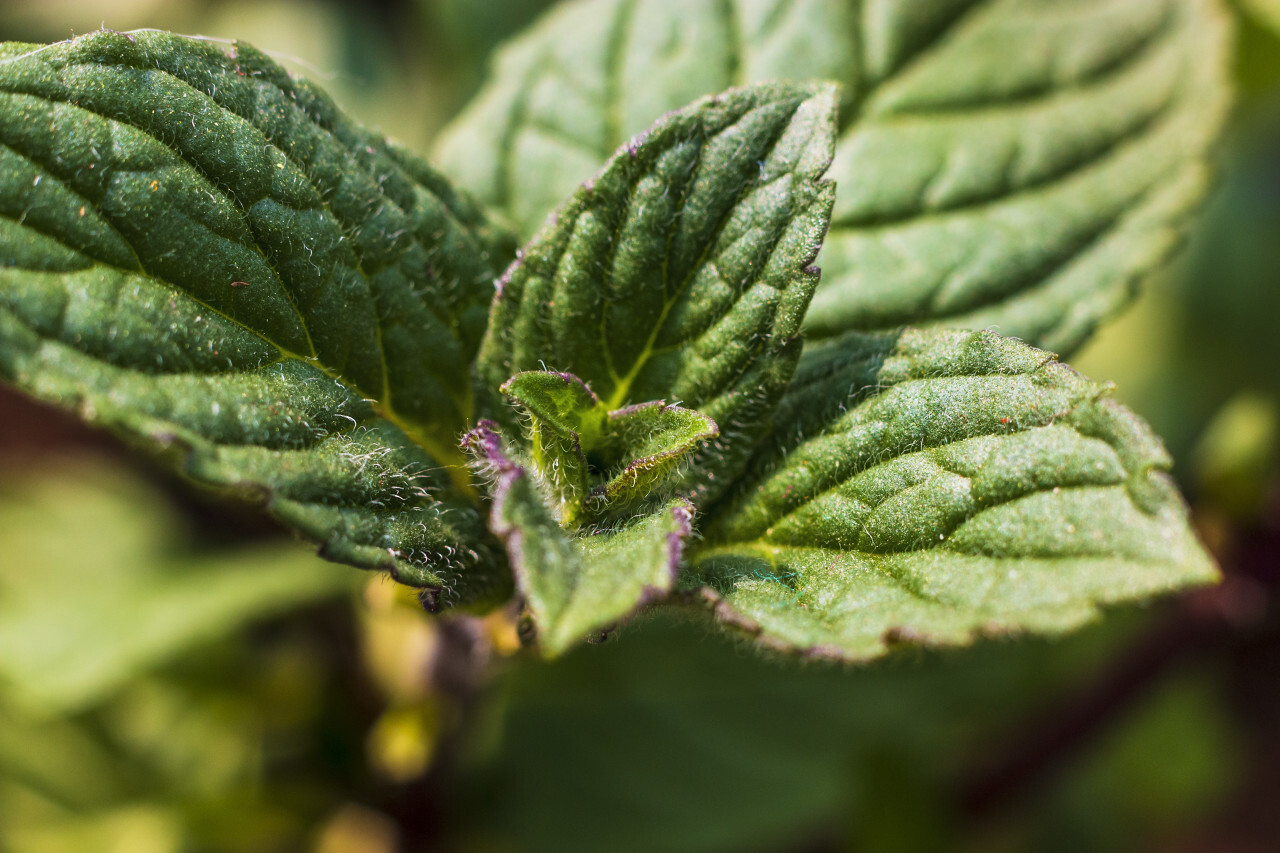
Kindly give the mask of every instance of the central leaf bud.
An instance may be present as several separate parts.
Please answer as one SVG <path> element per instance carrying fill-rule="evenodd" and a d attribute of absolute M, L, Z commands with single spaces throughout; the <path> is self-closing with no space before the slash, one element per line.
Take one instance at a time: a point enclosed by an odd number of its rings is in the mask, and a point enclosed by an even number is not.
<path fill-rule="evenodd" d="M 566 529 L 634 510 L 637 503 L 667 496 L 684 459 L 706 441 L 720 434 L 715 422 L 701 413 L 657 400 L 610 411 L 581 379 L 570 373 L 532 371 L 516 374 L 499 389 L 523 409 L 528 418 L 525 448 L 532 466 L 556 503 L 560 523 Z"/>

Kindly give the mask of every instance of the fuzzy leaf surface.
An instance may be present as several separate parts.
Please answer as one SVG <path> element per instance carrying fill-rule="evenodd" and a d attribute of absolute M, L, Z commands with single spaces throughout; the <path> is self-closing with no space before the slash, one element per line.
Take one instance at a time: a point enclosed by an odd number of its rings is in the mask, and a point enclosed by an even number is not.
<path fill-rule="evenodd" d="M 628 407 L 609 413 L 608 426 L 616 445 L 612 450 L 614 456 L 626 465 L 603 486 L 604 498 L 628 506 L 643 500 L 666 482 L 689 454 L 719 434 L 718 425 L 708 417 L 694 410 L 666 405 L 662 400 Z"/>
<path fill-rule="evenodd" d="M 528 449 L 533 465 L 559 505 L 562 526 L 574 527 L 586 518 L 598 523 L 605 517 L 634 513 L 637 504 L 668 497 L 682 463 L 698 448 L 718 435 L 718 424 L 697 411 L 653 401 L 610 411 L 582 381 L 572 374 L 530 371 L 515 375 L 500 389 L 529 414 Z"/>
<path fill-rule="evenodd" d="M 0 379 L 165 452 L 193 479 L 265 501 L 275 515 L 322 542 L 326 557 L 390 571 L 407 582 L 440 588 L 446 602 L 502 593 L 504 578 L 475 576 L 471 569 L 489 549 L 478 510 L 455 491 L 442 463 L 462 460 L 452 438 L 471 414 L 468 364 L 483 332 L 488 286 L 505 239 L 428 167 L 346 119 L 323 94 L 246 45 L 229 46 L 153 32 L 98 33 L 51 46 L 8 44 L 0 48 Z"/>
<path fill-rule="evenodd" d="M 500 390 L 528 411 L 529 415 L 556 435 L 566 438 L 576 437 L 591 445 L 602 434 L 608 414 L 597 397 L 588 386 L 573 374 L 541 371 L 526 371 L 516 375 L 502 385 Z"/>
<path fill-rule="evenodd" d="M 528 414 L 528 457 L 554 499 L 561 522 L 574 527 L 581 516 L 592 484 L 586 450 L 603 434 L 608 414 L 594 393 L 579 379 L 571 374 L 527 370 L 514 376 L 499 389 Z"/>
<path fill-rule="evenodd" d="M 1106 388 L 1090 382 L 1046 353 L 991 333 L 910 330 L 893 334 L 851 335 L 809 351 L 775 417 L 773 436 L 754 461 L 743 489 L 714 514 L 692 562 L 721 618 L 757 633 L 766 644 L 844 659 L 865 659 L 883 654 L 896 644 L 955 645 L 985 634 L 1066 631 L 1093 617 L 1100 607 L 1215 579 L 1216 570 L 1189 527 L 1184 505 L 1167 473 L 1171 460 L 1145 423 L 1106 397 Z"/>
<path fill-rule="evenodd" d="M 467 436 L 466 443 L 481 465 L 487 467 L 495 480 L 491 527 L 505 541 L 518 586 L 537 628 L 540 645 L 548 656 L 557 656 L 599 630 L 609 628 L 646 603 L 667 595 L 674 587 L 685 541 L 690 536 L 693 508 L 686 500 L 675 500 L 656 511 L 618 528 L 578 537 L 565 532 L 547 507 L 547 501 L 530 471 L 512 462 L 491 422 L 485 422 Z"/>
<path fill-rule="evenodd" d="M 726 92 L 667 115 L 610 159 L 596 178 L 578 190 L 503 275 L 478 365 L 481 394 L 493 394 L 514 373 L 539 369 L 568 372 L 580 378 L 610 411 L 660 399 L 699 411 L 720 426 L 721 435 L 759 430 L 794 368 L 800 324 L 817 282 L 818 271 L 810 266 L 822 242 L 834 196 L 834 185 L 822 179 L 833 152 L 836 91 L 827 85 L 775 84 Z M 742 460 L 722 447 L 713 447 L 692 468 L 727 482 Z M 514 415 L 495 401 L 488 411 L 511 427 Z"/>
<path fill-rule="evenodd" d="M 560 5 L 498 54 L 488 84 L 440 139 L 437 157 L 457 180 L 531 234 L 566 193 L 608 154 L 660 115 L 708 92 L 773 79 L 831 79 L 843 83 L 841 136 L 830 175 L 841 188 L 821 261 L 824 277 L 806 322 L 811 335 L 933 324 L 998 330 L 1065 354 L 1083 342 L 1099 322 L 1117 311 L 1179 242 L 1187 216 L 1204 195 L 1208 169 L 1205 152 L 1219 131 L 1228 98 L 1229 15 L 1218 0 L 872 0 L 856 4 L 841 0 L 581 0 Z"/>

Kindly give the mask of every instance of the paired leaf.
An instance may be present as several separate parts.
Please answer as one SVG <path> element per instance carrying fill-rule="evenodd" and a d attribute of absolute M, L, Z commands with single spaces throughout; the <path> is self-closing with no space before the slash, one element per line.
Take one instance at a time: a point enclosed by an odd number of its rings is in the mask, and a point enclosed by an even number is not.
<path fill-rule="evenodd" d="M 1170 458 L 1143 422 L 1105 397 L 1106 391 L 1038 350 L 992 334 L 937 330 L 849 336 L 809 351 L 775 417 L 773 439 L 755 458 L 746 486 L 715 514 L 692 561 L 721 617 L 759 633 L 766 643 L 849 660 L 876 657 L 898 643 L 957 645 L 982 634 L 1022 631 L 1060 632 L 1093 617 L 1099 606 L 1213 580 L 1217 573 L 1187 525 L 1185 508 L 1169 476 Z"/>
<path fill-rule="evenodd" d="M 481 394 L 493 394 L 514 373 L 539 369 L 571 372 L 594 391 L 607 411 L 658 399 L 671 399 L 714 420 L 723 435 L 757 432 L 790 377 L 799 351 L 796 335 L 819 275 L 811 265 L 825 232 L 834 194 L 832 183 L 821 179 L 833 152 L 836 91 L 826 86 L 779 84 L 732 91 L 702 100 L 667 116 L 610 159 L 598 176 L 574 195 L 503 276 L 478 365 Z M 704 501 L 738 472 L 749 442 L 716 445 L 695 462 L 693 480 Z M 515 416 L 494 399 L 487 412 L 512 428 Z"/>
<path fill-rule="evenodd" d="M 574 538 L 564 533 L 547 507 L 547 501 L 530 472 L 513 462 L 490 421 L 468 434 L 465 444 L 494 481 L 491 528 L 505 540 L 518 585 L 538 631 L 540 644 L 548 656 L 557 656 L 590 634 L 611 627 L 644 604 L 665 596 L 674 586 L 685 540 L 691 535 L 692 505 L 680 499 L 619 529 Z"/>
<path fill-rule="evenodd" d="M 1060 0 L 1008 4 L 995 0 L 902 0 L 853 4 L 840 0 L 759 3 L 737 0 L 586 0 L 562 5 L 498 54 L 490 82 L 439 141 L 438 158 L 461 184 L 506 213 L 527 236 L 595 164 L 660 115 L 710 91 L 777 78 L 829 78 L 843 83 L 843 129 L 830 175 L 841 188 L 821 264 L 825 275 L 806 322 L 811 336 L 912 324 L 995 329 L 1065 353 L 1079 346 L 1102 320 L 1115 313 L 1179 242 L 1186 217 L 1205 193 L 1208 148 L 1220 130 L 1228 98 L 1228 14 L 1217 0 L 1108 0 L 1065 7 Z"/>
<path fill-rule="evenodd" d="M 572 529 L 585 520 L 599 520 L 628 513 L 669 485 L 680 464 L 703 443 L 718 436 L 718 426 L 703 414 L 657 401 L 629 406 L 611 413 L 582 381 L 572 374 L 530 371 L 515 375 L 501 389 L 529 413 L 529 454 L 535 469 L 558 503 L 560 525 Z"/>
<path fill-rule="evenodd" d="M 0 47 L 0 378 L 170 454 L 193 479 L 264 499 L 276 515 L 323 542 L 326 557 L 390 571 L 406 582 L 439 588 L 448 602 L 504 593 L 500 566 L 481 577 L 475 567 L 493 555 L 478 511 L 454 490 L 441 464 L 460 459 L 453 439 L 472 411 L 467 367 L 481 336 L 494 261 L 502 259 L 504 240 L 430 168 L 346 120 L 326 97 L 246 45 L 227 46 L 152 32 L 125 34 L 103 32 L 47 47 L 11 44 Z"/>

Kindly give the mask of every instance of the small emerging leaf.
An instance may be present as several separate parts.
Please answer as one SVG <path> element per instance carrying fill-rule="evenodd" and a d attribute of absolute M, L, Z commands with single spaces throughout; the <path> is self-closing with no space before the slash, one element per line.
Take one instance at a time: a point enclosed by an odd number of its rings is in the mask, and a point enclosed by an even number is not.
<path fill-rule="evenodd" d="M 582 380 L 570 373 L 553 373 L 541 371 L 527 371 L 514 376 L 502 385 L 500 390 L 528 410 L 530 415 L 559 435 L 566 436 L 574 435 L 584 438 L 587 444 L 594 445 L 604 430 L 603 425 L 607 417 L 607 411 L 593 392 Z"/>
<path fill-rule="evenodd" d="M 539 24 L 498 52 L 489 83 L 441 137 L 437 156 L 461 184 L 509 215 L 527 237 L 581 178 L 628 137 L 701 94 L 773 79 L 833 79 L 843 84 L 842 129 L 831 173 L 841 189 L 820 263 L 825 273 L 805 325 L 812 336 L 913 324 L 998 329 L 1060 352 L 1071 352 L 1123 305 L 1177 244 L 1208 183 L 1208 151 L 1221 128 L 1229 98 L 1231 14 L 1219 0 L 1025 0 L 930 0 L 758 2 L 754 0 L 585 0 L 557 5 Z M 1251 0 L 1255 10 L 1275 3 Z"/>
<path fill-rule="evenodd" d="M 324 95 L 245 44 L 225 45 L 154 32 L 98 33 L 55 45 L 0 45 L 0 377 L 39 398 L 77 410 L 87 421 L 111 428 L 169 455 L 191 478 L 265 502 L 274 514 L 322 542 L 325 557 L 389 571 L 408 583 L 437 588 L 447 603 L 504 594 L 508 583 L 477 509 L 455 490 L 442 462 L 461 461 L 454 437 L 472 415 L 468 367 L 483 330 L 494 265 L 504 257 L 506 240 L 427 166 L 347 120 Z"/>
<path fill-rule="evenodd" d="M 610 411 L 658 399 L 672 399 L 718 423 L 722 434 L 758 432 L 789 378 L 799 353 L 797 334 L 819 275 L 811 264 L 822 242 L 834 196 L 834 185 L 821 179 L 833 154 L 837 92 L 829 85 L 776 84 L 725 92 L 670 114 L 611 157 L 595 180 L 580 188 L 503 275 L 478 365 L 481 399 L 492 394 L 514 373 L 541 368 L 570 372 L 584 381 Z M 704 503 L 739 471 L 750 442 L 710 448 L 692 464 L 690 484 Z M 494 399 L 487 413 L 513 427 L 513 417 Z"/>
<path fill-rule="evenodd" d="M 491 423 L 484 423 L 467 435 L 465 445 L 495 478 L 491 526 L 505 540 L 518 585 L 537 627 L 540 644 L 548 656 L 559 655 L 594 632 L 611 627 L 648 602 L 664 597 L 674 586 L 684 544 L 691 532 L 692 506 L 679 499 L 621 528 L 576 538 L 566 534 L 546 507 L 545 499 L 530 472 L 511 461 Z"/>
<path fill-rule="evenodd" d="M 604 498 L 611 504 L 625 507 L 643 500 L 669 478 L 678 466 L 688 455 L 719 434 L 719 428 L 711 419 L 698 412 L 654 401 L 629 407 L 609 413 L 608 424 L 616 458 L 627 460 L 625 468 L 610 479 L 603 487 Z"/>
<path fill-rule="evenodd" d="M 718 426 L 709 418 L 697 412 L 655 401 L 609 412 L 590 388 L 573 374 L 530 371 L 514 376 L 500 389 L 529 413 L 529 457 L 558 505 L 560 525 L 572 530 L 585 520 L 595 521 L 632 513 L 640 502 L 670 494 L 674 473 L 691 452 L 718 435 Z"/>
<path fill-rule="evenodd" d="M 575 527 L 582 517 L 591 487 L 591 475 L 586 452 L 597 443 L 604 430 L 607 413 L 594 393 L 573 374 L 529 371 L 515 375 L 501 387 L 501 391 L 526 409 L 530 417 L 529 432 L 530 457 L 535 469 L 547 485 L 558 505 L 558 517 L 566 527 Z"/>
<path fill-rule="evenodd" d="M 759 633 L 767 644 L 858 660 L 884 654 L 894 643 L 960 644 L 982 634 L 1018 631 L 1060 632 L 1092 618 L 1101 605 L 1136 599 L 1217 577 L 1215 569 L 1189 528 L 1183 503 L 1167 473 L 1171 460 L 1143 422 L 1105 397 L 1106 390 L 1020 342 L 986 333 L 911 330 L 890 335 L 852 335 L 809 352 L 775 418 L 773 439 L 759 454 L 740 493 L 713 516 L 692 562 L 722 617 Z"/>

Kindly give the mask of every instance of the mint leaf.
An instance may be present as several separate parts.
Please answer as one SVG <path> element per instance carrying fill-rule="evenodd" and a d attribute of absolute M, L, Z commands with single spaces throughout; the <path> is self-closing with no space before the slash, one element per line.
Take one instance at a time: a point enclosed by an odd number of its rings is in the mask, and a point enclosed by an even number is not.
<path fill-rule="evenodd" d="M 502 277 L 477 367 L 482 390 L 492 394 L 514 373 L 538 369 L 569 372 L 582 380 L 609 410 L 665 398 L 711 418 L 724 434 L 757 431 L 790 376 L 798 353 L 796 335 L 819 275 L 810 265 L 821 244 L 834 194 L 832 183 L 820 179 L 832 156 L 836 92 L 828 86 L 780 84 L 725 92 L 670 114 L 611 158 L 596 178 L 577 191 Z M 745 448 L 717 446 L 693 464 L 694 479 L 705 493 L 733 478 Z M 513 413 L 494 401 L 487 411 L 511 427 Z"/>
<path fill-rule="evenodd" d="M 584 382 L 572 374 L 529 371 L 514 376 L 500 389 L 529 413 L 529 459 L 557 503 L 560 524 L 570 530 L 586 520 L 597 524 L 608 517 L 634 513 L 638 503 L 668 496 L 677 470 L 688 455 L 718 435 L 718 426 L 706 415 L 659 401 L 637 404 L 610 412 Z"/>
<path fill-rule="evenodd" d="M 461 184 L 504 212 L 529 236 L 578 180 L 618 146 L 663 113 L 708 92 L 775 78 L 829 78 L 843 83 L 842 133 L 830 175 L 841 188 L 821 264 L 825 274 L 806 323 L 811 336 L 912 324 L 994 329 L 1069 353 L 1130 299 L 1135 288 L 1179 243 L 1187 215 L 1201 201 L 1207 180 L 1206 150 L 1219 132 L 1228 98 L 1229 15 L 1216 0 L 1116 0 L 1064 8 L 1058 0 L 1035 0 L 1012 7 L 992 0 L 902 0 L 861 6 L 838 0 L 764 4 L 736 0 L 589 0 L 560 6 L 497 55 L 490 82 L 442 136 L 436 155 Z"/>
<path fill-rule="evenodd" d="M 1093 617 L 1100 606 L 1213 580 L 1217 573 L 1187 524 L 1185 508 L 1168 475 L 1169 457 L 1143 422 L 1106 397 L 1106 390 L 1025 344 L 986 333 L 910 330 L 892 334 L 852 335 L 809 351 L 774 419 L 774 435 L 754 461 L 746 486 L 712 517 L 691 563 L 721 617 L 759 633 L 763 642 L 851 660 L 876 657 L 897 643 L 960 645 L 981 634 L 1066 631 Z"/>
<path fill-rule="evenodd" d="M 568 528 L 576 527 L 583 517 L 592 486 L 588 452 L 604 433 L 608 414 L 594 393 L 573 374 L 530 371 L 515 375 L 501 387 L 501 391 L 527 410 L 529 417 L 528 431 L 529 459 L 555 500 L 557 518 Z"/>
<path fill-rule="evenodd" d="M 502 385 L 500 390 L 528 411 L 535 424 L 540 425 L 555 436 L 585 442 L 590 445 L 596 444 L 605 430 L 608 413 L 596 395 L 581 379 L 570 373 L 555 373 L 543 371 L 527 371 L 514 376 Z"/>
<path fill-rule="evenodd" d="M 609 413 L 608 427 L 613 440 L 615 457 L 625 461 L 625 466 L 608 480 L 603 487 L 603 497 L 614 506 L 628 507 L 647 498 L 670 477 L 689 454 L 719 435 L 719 425 L 701 413 L 680 407 L 666 405 L 662 400 L 637 404 Z"/>
<path fill-rule="evenodd" d="M 245 45 L 226 46 L 159 33 L 99 33 L 52 46 L 4 45 L 0 54 L 0 378 L 170 454 L 196 480 L 265 500 L 275 514 L 323 542 L 326 557 L 389 570 L 408 583 L 439 588 L 446 602 L 503 593 L 504 579 L 475 572 L 489 548 L 479 513 L 455 491 L 441 463 L 462 462 L 453 438 L 471 415 L 468 365 L 483 330 L 488 286 L 504 240 L 429 168 L 344 118 L 326 97 Z"/>
<path fill-rule="evenodd" d="M 517 582 L 538 632 L 539 642 L 547 657 L 557 656 L 592 633 L 609 628 L 644 604 L 665 596 L 674 586 L 684 544 L 691 532 L 692 505 L 679 499 L 622 527 L 575 538 L 565 533 L 548 509 L 544 497 L 530 472 L 513 461 L 491 422 L 484 422 L 468 434 L 464 443 L 493 482 L 492 530 L 505 540 Z"/>

